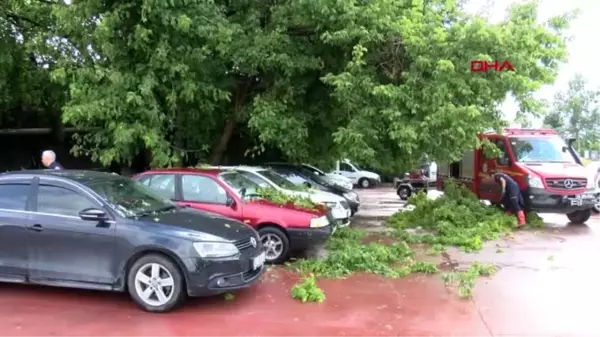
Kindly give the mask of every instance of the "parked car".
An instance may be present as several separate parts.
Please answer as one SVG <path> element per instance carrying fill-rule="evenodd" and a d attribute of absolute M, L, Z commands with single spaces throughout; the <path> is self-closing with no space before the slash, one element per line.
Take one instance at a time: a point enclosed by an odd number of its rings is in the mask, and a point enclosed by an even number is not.
<path fill-rule="evenodd" d="M 347 159 L 336 162 L 336 169 L 332 173 L 340 175 L 349 178 L 354 184 L 359 186 L 363 188 L 369 188 L 381 183 L 381 177 L 376 173 L 364 170 L 354 163 Z"/>
<path fill-rule="evenodd" d="M 324 204 L 330 209 L 333 219 L 335 219 L 337 227 L 347 227 L 350 223 L 351 211 L 348 202 L 344 198 L 329 192 L 313 189 L 310 191 L 298 191 L 296 186 L 291 182 L 272 170 L 267 168 L 242 166 L 236 167 L 219 167 L 223 169 L 233 169 L 239 172 L 254 182 L 262 187 L 273 188 L 288 195 L 293 195 L 301 197 L 309 198 L 312 202 Z"/>
<path fill-rule="evenodd" d="M 324 179 L 333 184 L 335 184 L 347 189 L 352 190 L 353 188 L 353 184 L 352 180 L 348 178 L 338 174 L 332 173 L 326 173 L 318 168 L 314 166 L 307 164 L 301 164 L 301 166 L 313 171 L 313 173 L 324 178 Z"/>
<path fill-rule="evenodd" d="M 142 309 L 153 312 L 165 312 L 174 308 L 188 296 L 207 296 L 246 287 L 257 281 L 264 268 L 265 254 L 256 231 L 239 222 L 178 206 L 131 179 L 103 172 L 62 170 L 35 170 L 4 173 L 0 177 L 0 281 L 102 290 L 126 291 Z"/>
<path fill-rule="evenodd" d="M 136 176 L 137 180 L 164 196 L 182 205 L 214 213 L 240 221 L 251 226 L 257 230 L 266 252 L 266 262 L 271 263 L 281 263 L 285 261 L 292 251 L 303 250 L 311 246 L 325 242 L 335 229 L 326 209 L 307 210 L 291 206 L 282 206 L 269 201 L 258 198 L 257 191 L 260 186 L 234 170 L 208 168 L 206 169 L 168 169 L 148 171 Z"/>
<path fill-rule="evenodd" d="M 353 191 L 331 183 L 324 179 L 320 176 L 315 174 L 312 170 L 307 169 L 301 165 L 297 165 L 284 163 L 267 163 L 263 165 L 269 167 L 288 180 L 297 185 L 303 185 L 338 195 L 346 199 L 350 207 L 352 216 L 357 213 L 360 206 L 360 200 L 358 194 Z"/>

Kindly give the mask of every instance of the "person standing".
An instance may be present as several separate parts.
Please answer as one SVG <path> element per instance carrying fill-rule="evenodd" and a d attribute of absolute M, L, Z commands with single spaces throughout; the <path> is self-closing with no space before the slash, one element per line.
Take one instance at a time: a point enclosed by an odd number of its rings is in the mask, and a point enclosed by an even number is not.
<path fill-rule="evenodd" d="M 516 215 L 518 222 L 518 226 L 521 227 L 526 225 L 526 220 L 524 210 L 524 201 L 517 182 L 512 178 L 506 174 L 497 172 L 491 174 L 496 182 L 500 183 L 502 190 L 501 201 L 508 214 Z"/>
<path fill-rule="evenodd" d="M 64 169 L 61 164 L 56 161 L 56 154 L 51 150 L 45 150 L 44 152 L 43 150 L 41 161 L 44 166 L 49 169 L 61 170 Z"/>

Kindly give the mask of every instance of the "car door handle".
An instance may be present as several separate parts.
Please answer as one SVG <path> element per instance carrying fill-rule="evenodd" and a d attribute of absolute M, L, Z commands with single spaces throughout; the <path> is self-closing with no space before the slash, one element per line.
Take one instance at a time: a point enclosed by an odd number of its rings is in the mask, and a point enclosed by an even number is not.
<path fill-rule="evenodd" d="M 39 232 L 43 231 L 43 227 L 39 224 L 34 224 L 36 225 L 29 226 L 28 229 L 32 231 Z"/>

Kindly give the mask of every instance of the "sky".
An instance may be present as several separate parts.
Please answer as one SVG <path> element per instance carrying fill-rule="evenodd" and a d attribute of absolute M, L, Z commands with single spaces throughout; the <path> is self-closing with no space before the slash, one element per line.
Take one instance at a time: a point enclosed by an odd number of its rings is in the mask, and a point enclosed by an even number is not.
<path fill-rule="evenodd" d="M 568 82 L 577 72 L 582 73 L 588 82 L 589 88 L 600 88 L 600 68 L 597 64 L 598 60 L 595 46 L 598 42 L 597 34 L 600 30 L 600 0 L 539 0 L 538 20 L 545 21 L 551 17 L 576 9 L 580 10 L 578 17 L 571 23 L 571 27 L 568 33 L 572 38 L 568 45 L 569 57 L 567 63 L 560 68 L 558 77 L 554 84 L 541 88 L 536 96 L 551 101 L 556 92 L 566 90 L 568 86 Z M 493 1 L 483 0 L 470 0 L 467 6 L 467 10 L 472 13 L 476 13 L 487 4 L 491 4 L 488 12 L 488 18 L 493 22 L 498 22 L 506 16 L 506 10 L 511 4 L 523 1 L 518 0 L 497 0 Z M 512 122 L 518 108 L 513 99 L 507 99 L 502 108 L 506 119 Z M 541 121 L 535 121 L 538 127 Z"/>

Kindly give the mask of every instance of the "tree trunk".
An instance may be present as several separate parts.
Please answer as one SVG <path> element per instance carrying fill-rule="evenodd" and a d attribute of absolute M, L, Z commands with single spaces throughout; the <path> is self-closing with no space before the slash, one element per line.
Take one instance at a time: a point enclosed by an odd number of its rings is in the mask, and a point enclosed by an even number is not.
<path fill-rule="evenodd" d="M 224 129 L 218 142 L 216 146 L 213 150 L 211 154 L 210 163 L 212 165 L 219 165 L 221 161 L 223 154 L 227 147 L 229 141 L 232 135 L 236 125 L 239 114 L 235 110 L 232 115 L 226 120 L 225 124 Z"/>
<path fill-rule="evenodd" d="M 227 148 L 229 140 L 230 140 L 237 123 L 241 116 L 244 106 L 246 95 L 250 86 L 250 80 L 246 80 L 238 84 L 236 91 L 235 99 L 232 113 L 225 122 L 224 128 L 217 144 L 213 149 L 209 162 L 212 165 L 219 165 L 222 159 L 224 153 Z"/>

